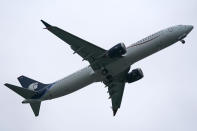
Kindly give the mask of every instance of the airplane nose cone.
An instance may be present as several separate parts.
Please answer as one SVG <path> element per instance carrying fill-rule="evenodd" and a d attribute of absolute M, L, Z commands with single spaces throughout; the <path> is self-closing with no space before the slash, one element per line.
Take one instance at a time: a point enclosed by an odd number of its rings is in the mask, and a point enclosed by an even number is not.
<path fill-rule="evenodd" d="M 194 27 L 191 25 L 187 25 L 187 32 L 190 33 Z"/>

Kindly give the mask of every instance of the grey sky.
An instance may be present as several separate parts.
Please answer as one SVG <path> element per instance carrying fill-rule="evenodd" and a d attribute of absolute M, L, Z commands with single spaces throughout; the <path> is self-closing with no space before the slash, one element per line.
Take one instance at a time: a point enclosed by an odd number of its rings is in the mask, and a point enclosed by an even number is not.
<path fill-rule="evenodd" d="M 196 16 L 197 8 L 197 0 L 167 0 L 163 1 L 159 0 L 101 0 L 97 1 L 87 0 L 74 0 L 70 1 L 66 0 L 58 0 L 54 1 L 40 0 L 29 1 L 21 0 L 0 0 L 0 24 L 1 28 L 0 35 L 0 58 L 1 62 L 0 75 L 0 101 L 1 105 L 0 116 L 0 131 L 23 130 L 33 131 L 54 130 L 62 131 L 69 130 L 92 130 L 99 131 L 103 130 L 146 131 L 172 131 L 176 130 L 183 131 L 197 131 L 197 89 L 196 84 L 197 64 L 196 60 L 197 56 L 196 49 L 197 51 L 197 20 Z M 41 29 L 44 27 L 40 21 L 42 19 L 53 25 L 55 25 L 95 44 L 106 49 L 111 47 L 119 42 L 124 42 L 127 46 L 148 35 L 166 27 L 179 24 L 189 24 L 194 25 L 194 29 L 186 39 L 186 45 L 178 43 L 133 65 L 132 68 L 141 67 L 145 76 L 142 80 L 135 83 L 127 84 L 120 109 L 115 117 L 112 116 L 111 103 L 108 99 L 107 89 L 100 83 L 93 84 L 74 93 L 54 100 L 48 101 L 42 103 L 39 117 L 35 118 L 29 105 L 21 105 L 22 98 L 4 86 L 2 85 L 6 82 L 18 85 L 17 77 L 21 75 L 25 75 L 45 83 L 49 83 L 55 81 L 88 65 L 88 62 L 83 62 L 80 56 L 72 54 L 73 52 L 68 45 L 46 30 Z"/>

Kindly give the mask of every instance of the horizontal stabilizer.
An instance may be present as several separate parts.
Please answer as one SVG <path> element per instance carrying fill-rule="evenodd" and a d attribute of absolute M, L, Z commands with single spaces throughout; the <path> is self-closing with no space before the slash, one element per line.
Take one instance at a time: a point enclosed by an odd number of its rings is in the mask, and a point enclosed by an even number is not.
<path fill-rule="evenodd" d="M 9 89 L 10 89 L 17 93 L 18 94 L 26 99 L 30 99 L 31 97 L 35 95 L 35 92 L 31 90 L 24 88 L 23 88 L 13 85 L 7 83 L 3 85 L 7 86 Z"/>
<path fill-rule="evenodd" d="M 35 103 L 30 103 L 30 105 L 36 117 L 37 116 L 39 115 L 39 113 L 41 102 L 33 102 Z"/>

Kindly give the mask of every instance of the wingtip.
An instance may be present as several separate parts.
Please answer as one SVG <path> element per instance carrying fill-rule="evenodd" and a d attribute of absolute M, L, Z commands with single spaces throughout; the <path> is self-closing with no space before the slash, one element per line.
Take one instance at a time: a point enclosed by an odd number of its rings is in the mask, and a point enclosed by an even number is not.
<path fill-rule="evenodd" d="M 118 110 L 119 109 L 113 109 L 113 116 L 115 116 Z"/>
<path fill-rule="evenodd" d="M 52 26 L 43 20 L 40 21 L 47 27 L 45 28 L 48 28 Z"/>
<path fill-rule="evenodd" d="M 9 84 L 7 83 L 3 84 L 8 87 Z"/>

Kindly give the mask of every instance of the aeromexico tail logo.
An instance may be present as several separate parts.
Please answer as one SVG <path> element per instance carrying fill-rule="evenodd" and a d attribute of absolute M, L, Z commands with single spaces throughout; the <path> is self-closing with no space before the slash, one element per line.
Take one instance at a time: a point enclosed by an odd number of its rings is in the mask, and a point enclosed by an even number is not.
<path fill-rule="evenodd" d="M 36 82 L 31 84 L 28 86 L 28 89 L 34 91 L 38 88 L 38 83 Z"/>

